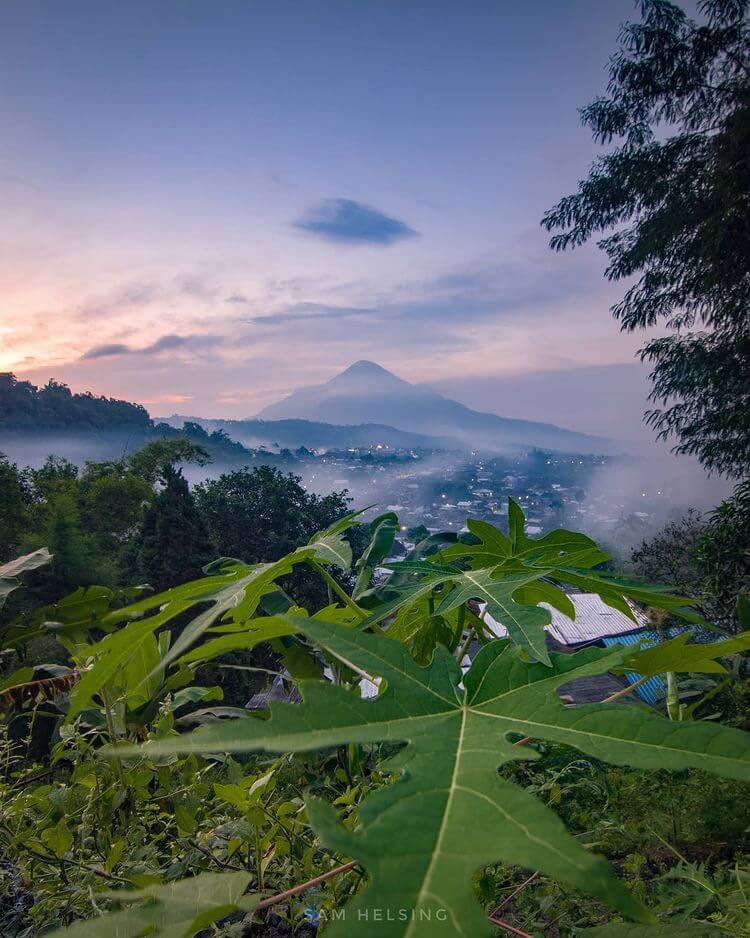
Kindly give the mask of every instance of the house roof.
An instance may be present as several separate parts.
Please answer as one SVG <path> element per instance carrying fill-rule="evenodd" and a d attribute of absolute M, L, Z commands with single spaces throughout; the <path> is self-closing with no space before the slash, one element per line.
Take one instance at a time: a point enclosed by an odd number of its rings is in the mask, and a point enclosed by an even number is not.
<path fill-rule="evenodd" d="M 575 620 L 544 603 L 540 604 L 551 612 L 552 621 L 546 628 L 549 635 L 557 641 L 566 646 L 584 644 L 601 640 L 608 637 L 635 632 L 648 627 L 649 623 L 647 618 L 641 611 L 631 604 L 631 608 L 635 617 L 635 622 L 623 613 L 605 604 L 598 594 L 588 593 L 568 594 L 575 610 Z M 507 630 L 491 616 L 485 614 L 485 620 L 497 637 L 507 637 Z"/>
<path fill-rule="evenodd" d="M 654 675 L 646 680 L 636 689 L 635 693 L 650 705 L 655 706 L 666 696 L 667 684 L 665 677 L 661 675 Z M 665 637 L 654 631 L 646 631 L 636 634 L 608 637 L 603 640 L 605 645 L 609 647 L 615 644 L 631 645 L 642 644 L 642 647 L 650 647 L 663 641 Z M 625 676 L 629 683 L 633 684 L 643 679 L 641 675 L 635 672 L 628 672 Z"/>
<path fill-rule="evenodd" d="M 259 692 L 255 693 L 245 705 L 245 709 L 253 711 L 264 710 L 269 709 L 271 701 L 280 701 L 294 703 L 299 703 L 302 699 L 297 689 L 294 685 L 286 686 L 284 680 L 277 676 L 272 682 Z"/>

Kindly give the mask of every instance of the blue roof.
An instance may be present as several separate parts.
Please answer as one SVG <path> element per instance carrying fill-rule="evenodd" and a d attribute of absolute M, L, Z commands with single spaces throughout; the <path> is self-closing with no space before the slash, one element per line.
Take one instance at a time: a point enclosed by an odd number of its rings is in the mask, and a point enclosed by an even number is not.
<path fill-rule="evenodd" d="M 605 646 L 610 647 L 617 644 L 628 645 L 635 645 L 640 644 L 644 647 L 649 647 L 661 643 L 664 639 L 663 635 L 655 631 L 644 630 L 639 632 L 603 638 Z M 666 679 L 659 674 L 648 679 L 635 690 L 635 694 L 653 707 L 666 697 L 667 684 Z M 642 679 L 642 675 L 634 672 L 628 672 L 624 675 L 628 682 L 632 684 Z"/>

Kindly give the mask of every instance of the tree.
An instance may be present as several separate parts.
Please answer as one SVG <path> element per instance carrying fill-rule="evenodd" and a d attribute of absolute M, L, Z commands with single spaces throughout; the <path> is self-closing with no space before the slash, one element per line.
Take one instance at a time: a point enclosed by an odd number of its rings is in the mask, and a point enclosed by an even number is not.
<path fill-rule="evenodd" d="M 38 576 L 41 582 L 42 590 L 49 599 L 59 598 L 80 586 L 85 586 L 100 580 L 87 539 L 81 528 L 80 518 L 75 501 L 69 494 L 58 494 L 48 503 L 48 520 L 43 536 L 43 546 L 47 546 L 52 556 L 52 563 L 40 570 Z"/>
<path fill-rule="evenodd" d="M 21 474 L 16 465 L 10 462 L 4 454 L 0 453 L 0 563 L 10 560 L 18 554 L 18 546 L 24 534 L 28 521 L 28 508 L 29 496 Z"/>
<path fill-rule="evenodd" d="M 83 522 L 86 530 L 93 534 L 103 549 L 115 554 L 136 530 L 143 516 L 145 507 L 153 496 L 153 486 L 146 480 L 131 471 L 112 466 L 108 471 L 100 472 L 98 464 L 89 464 L 81 477 L 79 493 Z"/>
<path fill-rule="evenodd" d="M 736 487 L 732 497 L 726 500 L 712 512 L 696 546 L 696 553 L 703 572 L 703 590 L 712 600 L 719 623 L 730 630 L 737 630 L 739 626 L 737 615 L 737 597 L 741 594 L 750 595 L 750 481 L 746 481 Z"/>
<path fill-rule="evenodd" d="M 610 258 L 606 276 L 612 280 L 638 278 L 612 310 L 626 332 L 662 325 L 670 334 L 648 340 L 639 354 L 653 366 L 651 399 L 657 406 L 645 415 L 660 437 L 676 437 L 676 452 L 695 454 L 708 469 L 744 478 L 750 463 L 750 164 L 750 33 L 747 0 L 700 0 L 698 6 L 707 21 L 699 25 L 668 0 L 641 0 L 642 22 L 623 26 L 619 49 L 610 62 L 608 94 L 582 109 L 582 121 L 601 145 L 618 139 L 619 145 L 596 161 L 587 179 L 544 216 L 543 225 L 555 233 L 550 245 L 557 250 L 582 245 L 598 232 L 611 232 L 598 243 Z"/>
<path fill-rule="evenodd" d="M 11 372 L 0 373 L 0 426 L 18 429 L 32 429 L 36 432 L 41 428 L 61 430 L 70 429 L 95 428 L 107 431 L 126 428 L 130 431 L 143 432 L 151 427 L 152 423 L 144 407 L 121 400 L 95 396 L 90 393 L 72 393 L 67 385 L 51 380 L 41 389 L 26 381 L 19 381 Z"/>
<path fill-rule="evenodd" d="M 51 500 L 57 495 L 65 494 L 73 496 L 77 489 L 79 471 L 76 465 L 64 457 L 49 455 L 40 469 L 26 469 L 28 481 L 35 501 L 40 502 Z"/>
<path fill-rule="evenodd" d="M 133 544 L 132 553 L 138 573 L 156 590 L 162 590 L 201 576 L 201 568 L 215 556 L 206 527 L 185 479 L 180 470 L 168 465 L 162 471 L 163 487 L 146 511 L 141 532 Z"/>
<path fill-rule="evenodd" d="M 151 441 L 128 458 L 127 462 L 128 466 L 134 474 L 153 484 L 171 467 L 179 463 L 191 463 L 200 466 L 206 466 L 211 460 L 204 447 L 187 439 L 182 437 L 174 439 L 160 439 Z"/>
<path fill-rule="evenodd" d="M 196 499 L 220 555 L 234 557 L 249 563 L 274 561 L 307 542 L 315 532 L 325 529 L 348 511 L 348 500 L 345 493 L 334 493 L 321 497 L 306 491 L 299 477 L 264 465 L 252 470 L 245 468 L 224 474 L 217 479 L 207 481 L 196 487 Z M 282 585 L 297 602 L 318 609 L 328 601 L 328 594 L 319 579 L 306 570 L 298 570 L 284 580 Z M 356 542 L 355 555 L 365 546 L 353 531 L 353 538 Z M 339 579 L 347 578 L 338 573 Z"/>
<path fill-rule="evenodd" d="M 300 477 L 262 465 L 252 470 L 245 468 L 221 475 L 218 479 L 205 482 L 196 487 L 196 499 L 220 554 L 237 558 L 249 563 L 276 560 L 297 547 L 305 544 L 312 534 L 327 527 L 347 511 L 348 500 L 343 492 L 322 497 L 307 492 L 302 486 Z"/>
<path fill-rule="evenodd" d="M 715 619 L 715 611 L 711 606 L 709 597 L 705 596 L 701 585 L 704 577 L 704 573 L 697 555 L 697 549 L 705 524 L 699 513 L 692 510 L 681 518 L 668 523 L 652 537 L 642 540 L 640 546 L 631 551 L 631 559 L 635 573 L 645 582 L 668 583 L 679 593 L 700 598 L 702 610 L 708 619 Z"/>
<path fill-rule="evenodd" d="M 732 497 L 726 500 L 706 518 L 691 511 L 678 521 L 667 524 L 663 529 L 633 552 L 632 559 L 636 573 L 646 581 L 672 583 L 680 593 L 697 597 L 705 617 L 724 629 L 735 632 L 740 628 L 737 616 L 737 596 L 750 591 L 750 483 L 744 482 L 737 486 Z"/>

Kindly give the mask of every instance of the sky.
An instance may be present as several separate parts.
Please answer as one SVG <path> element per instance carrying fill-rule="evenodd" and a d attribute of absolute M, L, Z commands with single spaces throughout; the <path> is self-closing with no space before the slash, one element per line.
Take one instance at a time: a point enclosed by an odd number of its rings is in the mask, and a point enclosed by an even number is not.
<path fill-rule="evenodd" d="M 605 90 L 607 57 L 615 50 L 619 23 L 636 15 L 632 0 L 536 0 L 532 3 L 423 0 L 147 0 L 2 0 L 0 15 L 0 367 L 40 384 L 53 377 L 79 389 L 140 401 L 156 414 L 248 417 L 300 385 L 323 382 L 357 359 L 372 359 L 410 381 L 426 383 L 480 410 L 538 419 L 609 436 L 639 434 L 648 371 L 633 359 L 645 336 L 622 334 L 608 311 L 625 287 L 604 280 L 605 258 L 593 245 L 565 255 L 551 252 L 540 216 L 584 177 L 598 150 L 578 120 L 577 109 Z"/>

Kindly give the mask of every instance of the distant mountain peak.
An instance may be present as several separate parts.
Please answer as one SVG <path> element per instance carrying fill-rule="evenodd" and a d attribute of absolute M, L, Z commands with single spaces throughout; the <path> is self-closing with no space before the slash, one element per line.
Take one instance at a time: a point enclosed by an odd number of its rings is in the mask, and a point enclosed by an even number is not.
<path fill-rule="evenodd" d="M 479 448 L 497 452 L 511 446 L 537 447 L 578 452 L 599 452 L 608 447 L 607 442 L 547 424 L 504 418 L 492 413 L 474 411 L 427 388 L 412 384 L 372 361 L 360 359 L 322 385 L 298 388 L 284 399 L 263 409 L 258 416 L 263 420 L 297 419 L 341 425 L 379 424 L 395 428 L 402 431 L 455 440 L 472 449 Z"/>
<path fill-rule="evenodd" d="M 348 366 L 341 374 L 363 374 L 372 373 L 376 374 L 385 373 L 390 375 L 391 373 L 377 363 L 372 361 L 363 359 L 355 362 Z"/>
<path fill-rule="evenodd" d="M 377 363 L 369 360 L 360 360 L 355 362 L 329 380 L 323 387 L 338 389 L 346 388 L 357 393 L 378 389 L 382 390 L 412 388 L 413 386 Z"/>
<path fill-rule="evenodd" d="M 366 379 L 378 381 L 388 380 L 401 382 L 403 380 L 377 363 L 369 360 L 358 360 L 349 366 L 343 371 L 336 375 L 331 381 L 336 381 L 340 379 L 354 379 L 361 380 Z"/>

